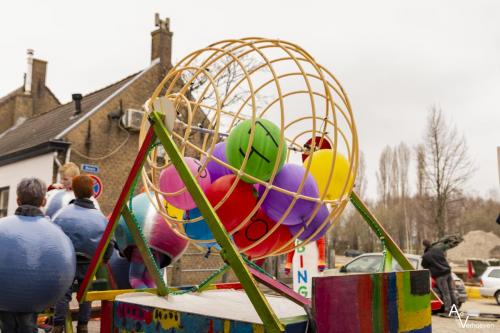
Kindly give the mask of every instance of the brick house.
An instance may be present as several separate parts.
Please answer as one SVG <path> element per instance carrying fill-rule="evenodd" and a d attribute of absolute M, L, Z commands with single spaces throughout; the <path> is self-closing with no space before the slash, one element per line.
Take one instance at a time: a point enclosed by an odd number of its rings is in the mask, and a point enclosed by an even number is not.
<path fill-rule="evenodd" d="M 151 64 L 146 68 L 86 95 L 74 94 L 71 102 L 62 105 L 45 84 L 47 61 L 32 58 L 32 51 L 28 57 L 28 72 L 25 76 L 25 84 L 0 100 L 0 188 L 9 187 L 7 213 L 12 213 L 15 206 L 15 185 L 21 177 L 40 175 L 48 184 L 56 181 L 58 166 L 67 161 L 72 161 L 78 165 L 89 164 L 98 166 L 99 170 L 97 174 L 103 182 L 103 193 L 99 200 L 104 213 L 108 214 L 111 210 L 127 175 L 138 149 L 138 132 L 124 129 L 120 122 L 123 115 L 130 109 L 141 110 L 142 106 L 171 67 L 172 34 L 167 21 L 159 21 L 157 29 L 151 33 Z M 20 168 L 21 164 L 27 167 Z"/>
<path fill-rule="evenodd" d="M 105 215 L 111 212 L 129 172 L 138 150 L 138 132 L 124 129 L 120 124 L 122 116 L 130 109 L 140 110 L 171 67 L 172 37 L 168 19 L 161 20 L 157 17 L 156 21 L 157 29 L 151 33 L 151 62 L 148 67 L 86 95 L 74 94 L 71 102 L 62 105 L 45 84 L 47 62 L 33 58 L 33 51 L 28 52 L 28 68 L 23 86 L 0 99 L 0 217 L 14 212 L 16 207 L 15 194 L 16 185 L 22 177 L 33 176 L 41 178 L 48 184 L 57 181 L 59 166 L 70 160 L 80 166 L 87 164 L 97 166 L 99 170 L 97 174 L 103 183 L 103 192 L 98 201 Z M 177 274 L 169 274 L 173 285 L 198 283 L 223 264 L 218 254 L 212 254 L 208 259 L 192 245 L 181 261 L 172 268 Z"/>

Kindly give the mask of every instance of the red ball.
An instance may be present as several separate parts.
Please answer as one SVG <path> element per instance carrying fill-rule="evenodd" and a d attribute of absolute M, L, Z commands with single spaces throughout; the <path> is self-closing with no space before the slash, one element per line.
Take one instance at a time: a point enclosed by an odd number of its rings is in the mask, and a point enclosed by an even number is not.
<path fill-rule="evenodd" d="M 295 245 L 293 241 L 289 243 L 286 247 L 282 248 L 285 244 L 293 238 L 293 235 L 292 235 L 287 227 L 283 225 L 280 225 L 278 229 L 274 232 L 278 234 L 278 239 L 274 246 L 272 248 L 270 252 L 274 252 L 274 251 L 279 249 L 280 254 L 281 253 L 285 253 L 294 250 Z"/>
<path fill-rule="evenodd" d="M 216 211 L 222 223 L 228 232 L 232 231 L 234 229 L 252 212 L 257 202 L 257 197 L 254 189 L 252 185 L 241 180 L 240 179 L 232 192 L 221 206 Z M 206 196 L 213 207 L 215 207 L 224 197 L 236 180 L 236 175 L 227 175 L 218 179 L 213 183 L 209 187 L 205 192 Z"/>
<path fill-rule="evenodd" d="M 264 237 L 276 224 L 276 223 L 269 218 L 260 208 L 257 213 L 251 218 L 250 222 L 237 232 L 233 236 L 234 241 L 240 250 L 250 245 L 255 243 Z M 270 251 L 279 240 L 281 226 L 257 245 L 243 252 L 250 257 L 259 257 L 268 254 Z"/>

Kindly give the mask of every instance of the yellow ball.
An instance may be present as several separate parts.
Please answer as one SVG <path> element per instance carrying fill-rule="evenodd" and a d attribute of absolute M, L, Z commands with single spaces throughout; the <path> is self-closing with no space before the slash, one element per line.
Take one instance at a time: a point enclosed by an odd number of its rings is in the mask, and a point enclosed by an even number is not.
<path fill-rule="evenodd" d="M 165 201 L 165 206 L 167 214 L 171 217 L 178 220 L 182 220 L 183 218 L 184 211 L 183 210 L 173 206 L 170 204 L 166 202 Z"/>
<path fill-rule="evenodd" d="M 304 161 L 304 165 L 306 168 L 310 158 L 312 157 L 312 161 L 310 166 L 309 171 L 316 180 L 321 198 L 326 189 L 326 194 L 325 199 L 330 200 L 335 200 L 339 199 L 343 191 L 345 196 L 345 194 L 349 194 L 353 184 L 354 180 L 353 174 L 354 170 L 349 174 L 350 165 L 347 159 L 339 153 L 337 153 L 334 160 L 334 151 L 330 149 L 323 149 L 315 152 Z M 334 165 L 333 173 L 329 183 L 327 183 L 333 163 Z"/>

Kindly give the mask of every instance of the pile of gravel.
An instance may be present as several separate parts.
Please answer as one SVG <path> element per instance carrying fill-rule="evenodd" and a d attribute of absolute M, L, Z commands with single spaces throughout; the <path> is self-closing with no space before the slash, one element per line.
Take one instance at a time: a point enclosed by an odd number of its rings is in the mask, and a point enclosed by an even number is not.
<path fill-rule="evenodd" d="M 447 251 L 447 258 L 452 261 L 458 263 L 465 263 L 467 259 L 482 259 L 497 258 L 494 250 L 500 243 L 500 237 L 496 236 L 493 232 L 476 231 L 472 231 L 463 236 L 464 241 L 454 248 Z"/>

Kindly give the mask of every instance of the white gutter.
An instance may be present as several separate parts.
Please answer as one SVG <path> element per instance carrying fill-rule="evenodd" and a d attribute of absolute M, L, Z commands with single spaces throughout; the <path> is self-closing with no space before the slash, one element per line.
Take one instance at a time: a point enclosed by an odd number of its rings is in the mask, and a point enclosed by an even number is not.
<path fill-rule="evenodd" d="M 160 59 L 158 58 L 153 60 L 149 67 L 145 69 L 131 80 L 124 85 L 88 112 L 84 114 L 81 118 L 67 128 L 55 137 L 55 139 L 61 139 L 67 134 L 91 116 L 110 101 L 126 89 L 145 74 L 156 65 L 160 63 Z"/>

